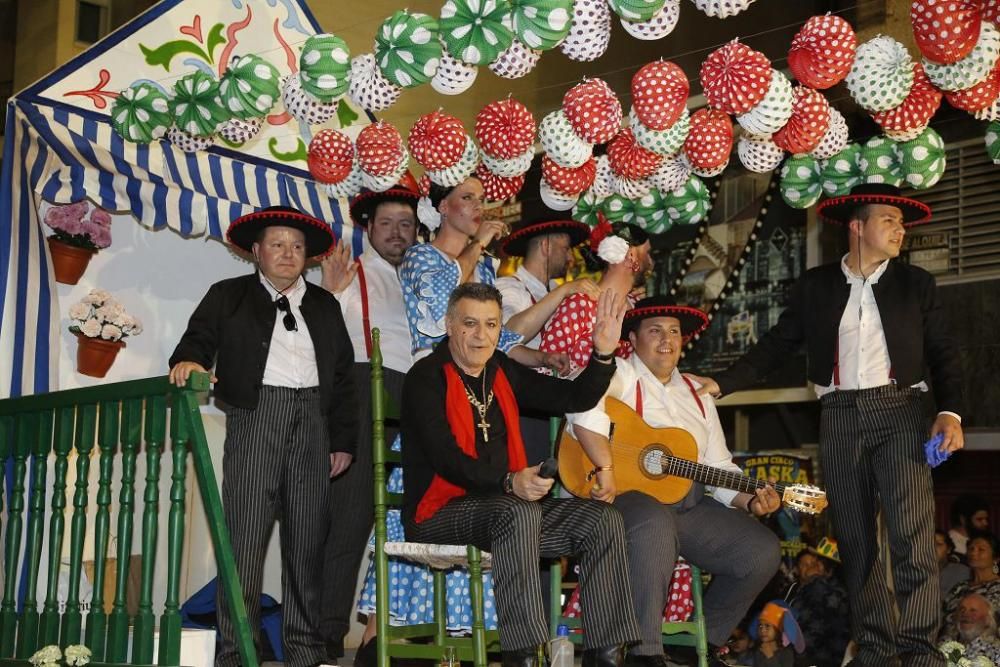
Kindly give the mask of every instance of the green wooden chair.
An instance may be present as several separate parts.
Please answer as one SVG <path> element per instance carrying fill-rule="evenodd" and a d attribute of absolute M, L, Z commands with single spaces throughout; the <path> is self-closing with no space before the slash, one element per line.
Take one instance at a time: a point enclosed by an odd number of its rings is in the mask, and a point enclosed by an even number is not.
<path fill-rule="evenodd" d="M 490 565 L 490 555 L 473 546 L 436 545 L 404 542 L 387 542 L 387 510 L 402 506 L 402 495 L 389 493 L 386 488 L 388 469 L 401 463 L 401 454 L 389 450 L 385 438 L 384 422 L 399 415 L 384 390 L 381 352 L 379 345 L 379 330 L 372 329 L 371 380 L 372 403 L 375 524 L 375 550 L 377 651 L 379 667 L 388 667 L 390 658 L 467 661 L 478 667 L 487 667 L 487 652 L 500 650 L 498 632 L 486 630 L 484 620 L 484 596 L 482 571 Z M 433 571 L 433 592 L 434 622 L 407 626 L 392 626 L 389 622 L 389 556 L 402 558 L 429 566 Z M 448 569 L 461 566 L 469 569 L 472 616 L 472 637 L 451 637 L 447 630 L 445 574 Z"/>
<path fill-rule="evenodd" d="M 702 602 L 703 590 L 702 571 L 696 566 L 689 562 L 692 578 L 692 588 L 691 592 L 694 609 L 687 621 L 664 623 L 662 627 L 663 643 L 669 645 L 694 647 L 698 656 L 699 667 L 707 667 L 708 646 L 706 622 Z M 560 561 L 554 561 L 550 567 L 550 591 L 551 595 L 550 618 L 550 633 L 555 636 L 558 625 L 565 625 L 571 628 L 581 628 L 580 618 L 563 616 L 562 592 L 562 566 Z M 560 432 L 561 420 L 553 417 L 550 422 L 550 436 L 553 452 Z M 570 639 L 577 644 L 582 642 L 581 632 L 571 632 Z M 558 494 L 558 484 L 553 487 L 553 493 Z"/>

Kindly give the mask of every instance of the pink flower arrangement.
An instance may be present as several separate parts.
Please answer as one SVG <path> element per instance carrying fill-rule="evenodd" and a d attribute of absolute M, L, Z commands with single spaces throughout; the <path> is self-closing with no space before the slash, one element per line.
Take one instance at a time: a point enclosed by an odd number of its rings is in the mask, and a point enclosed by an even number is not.
<path fill-rule="evenodd" d="M 54 232 L 54 237 L 58 240 L 73 246 L 94 250 L 108 247 L 111 243 L 111 216 L 107 211 L 90 205 L 86 200 L 63 206 L 54 206 L 47 211 L 44 221 Z"/>
<path fill-rule="evenodd" d="M 124 306 L 109 292 L 99 289 L 92 289 L 88 295 L 70 307 L 68 314 L 71 321 L 69 328 L 71 332 L 81 334 L 88 337 L 116 341 L 126 337 L 140 334 L 143 330 L 141 321 L 127 313 Z"/>

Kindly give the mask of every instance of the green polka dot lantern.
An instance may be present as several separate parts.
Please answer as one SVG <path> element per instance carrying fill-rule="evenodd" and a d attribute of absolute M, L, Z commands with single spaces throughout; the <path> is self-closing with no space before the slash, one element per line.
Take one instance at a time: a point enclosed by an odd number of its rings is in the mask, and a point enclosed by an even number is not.
<path fill-rule="evenodd" d="M 985 136 L 985 144 L 987 153 L 992 161 L 996 164 L 1000 164 L 1000 121 L 994 121 L 989 124 Z"/>
<path fill-rule="evenodd" d="M 858 162 L 865 183 L 885 183 L 900 187 L 903 182 L 902 157 L 896 142 L 884 136 L 876 136 L 868 140 L 861 150 Z"/>
<path fill-rule="evenodd" d="M 898 145 L 899 150 L 902 156 L 902 171 L 906 185 L 918 190 L 927 189 L 934 186 L 942 177 L 946 168 L 946 155 L 944 142 L 938 133 L 931 128 L 927 128 L 917 138 Z"/>
<path fill-rule="evenodd" d="M 174 96 L 171 102 L 171 111 L 177 128 L 193 136 L 206 137 L 215 134 L 230 116 L 224 107 L 220 94 L 220 84 L 217 79 L 204 71 L 198 70 L 183 77 L 176 82 L 174 88 Z"/>
<path fill-rule="evenodd" d="M 165 135 L 172 122 L 169 99 L 159 88 L 148 83 L 136 83 L 120 93 L 111 105 L 111 119 L 114 130 L 124 139 L 136 143 L 148 143 Z"/>
<path fill-rule="evenodd" d="M 428 15 L 400 10 L 384 21 L 376 34 L 375 55 L 378 67 L 382 73 L 391 83 L 402 88 L 409 88 L 429 82 L 436 72 L 441 58 L 441 44 L 438 37 L 438 22 Z"/>
<path fill-rule="evenodd" d="M 511 6 L 508 0 L 448 0 L 441 8 L 441 38 L 448 52 L 457 59 L 473 65 L 486 65 L 497 59 L 513 42 Z"/>
<path fill-rule="evenodd" d="M 858 144 L 852 143 L 825 161 L 822 166 L 821 175 L 821 182 L 824 193 L 829 197 L 846 196 L 854 186 L 862 182 L 863 176 L 859 163 L 861 148 Z"/>
<path fill-rule="evenodd" d="M 264 117 L 273 107 L 281 92 L 281 84 L 277 68 L 259 56 L 251 54 L 237 58 L 222 76 L 219 88 L 221 98 L 226 109 L 232 117 L 242 120 L 247 120 Z"/>
<path fill-rule="evenodd" d="M 333 34 L 317 34 L 309 37 L 303 45 L 299 60 L 300 79 L 303 90 L 318 101 L 326 103 L 339 99 L 347 92 L 350 83 L 351 61 L 348 47 L 345 41 Z"/>
<path fill-rule="evenodd" d="M 648 21 L 658 14 L 664 8 L 665 0 L 609 0 L 609 4 L 612 10 L 623 20 L 635 22 L 643 22 Z"/>
<path fill-rule="evenodd" d="M 602 205 L 604 198 L 597 197 L 593 192 L 588 190 L 577 201 L 573 208 L 573 219 L 593 227 L 597 225 L 599 221 L 598 215 L 602 210 Z"/>
<path fill-rule="evenodd" d="M 665 209 L 663 196 L 657 189 L 652 189 L 634 202 L 635 222 L 648 233 L 662 233 L 671 227 L 673 222 L 668 216 Z"/>
<path fill-rule="evenodd" d="M 629 222 L 633 221 L 635 214 L 635 205 L 632 200 L 623 196 L 617 194 L 613 194 L 602 202 L 602 211 L 604 215 L 610 223 Z"/>
<path fill-rule="evenodd" d="M 657 154 L 665 156 L 674 154 L 682 148 L 690 130 L 690 118 L 688 110 L 684 108 L 679 118 L 670 127 L 661 131 L 651 129 L 643 125 L 634 108 L 629 112 L 629 123 L 636 141 L 640 146 Z"/>
<path fill-rule="evenodd" d="M 783 199 L 791 207 L 801 209 L 809 208 L 815 204 L 823 193 L 821 182 L 821 170 L 819 161 L 809 155 L 791 156 L 786 160 L 781 170 L 780 191 Z"/>
<path fill-rule="evenodd" d="M 557 46 L 569 34 L 573 12 L 573 0 L 512 0 L 512 25 L 517 38 L 529 48 L 541 50 L 548 50 Z"/>
<path fill-rule="evenodd" d="M 869 111 L 876 112 L 892 109 L 902 103 L 909 93 L 914 81 L 913 62 L 905 46 L 891 37 L 880 35 L 856 47 L 855 61 L 845 79 L 850 94 L 859 105 Z"/>
<path fill-rule="evenodd" d="M 706 219 L 711 208 L 711 198 L 708 188 L 699 177 L 692 174 L 681 187 L 669 193 L 661 193 L 664 207 L 668 220 L 667 225 L 677 224 L 682 225 L 696 224 Z"/>

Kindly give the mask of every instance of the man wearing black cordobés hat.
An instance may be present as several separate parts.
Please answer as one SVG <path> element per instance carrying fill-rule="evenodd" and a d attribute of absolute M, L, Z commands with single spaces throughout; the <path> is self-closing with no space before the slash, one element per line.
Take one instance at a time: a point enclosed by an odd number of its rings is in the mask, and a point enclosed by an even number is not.
<path fill-rule="evenodd" d="M 169 361 L 171 382 L 183 386 L 192 371 L 205 372 L 214 365 L 215 396 L 227 406 L 222 491 L 225 515 L 251 627 L 259 627 L 263 565 L 274 521 L 281 518 L 283 641 L 287 666 L 308 667 L 326 662 L 326 650 L 319 632 L 318 617 L 322 553 L 327 532 L 329 479 L 349 467 L 355 447 L 357 427 L 356 391 L 352 376 L 353 352 L 338 302 L 327 290 L 306 282 L 302 275 L 307 259 L 328 252 L 334 238 L 328 224 L 291 208 L 273 207 L 235 219 L 226 234 L 229 242 L 255 257 L 258 272 L 213 284 L 189 320 L 187 328 Z M 235 667 L 239 662 L 233 625 L 220 591 L 218 608 L 221 645 L 215 661 L 219 667 Z"/>
<path fill-rule="evenodd" d="M 934 278 L 925 270 L 897 261 L 907 227 L 930 219 L 929 207 L 901 195 L 898 187 L 868 182 L 855 187 L 850 194 L 820 203 L 818 213 L 827 221 L 847 226 L 850 251 L 839 261 L 809 270 L 793 289 L 787 310 L 757 345 L 713 381 L 702 378 L 705 393 L 729 393 L 753 385 L 803 343 L 807 350 L 808 376 L 821 400 L 820 455 L 849 594 L 854 637 L 859 645 L 858 664 L 866 665 L 945 665 L 934 644 L 941 615 L 934 544 L 934 501 L 931 476 L 923 444 L 929 436 L 942 435 L 941 451 L 956 451 L 963 446 L 960 360 L 937 295 Z M 888 529 L 895 596 L 890 592 L 879 554 L 877 515 Z M 928 431 L 921 403 L 930 379 L 939 412 Z"/>

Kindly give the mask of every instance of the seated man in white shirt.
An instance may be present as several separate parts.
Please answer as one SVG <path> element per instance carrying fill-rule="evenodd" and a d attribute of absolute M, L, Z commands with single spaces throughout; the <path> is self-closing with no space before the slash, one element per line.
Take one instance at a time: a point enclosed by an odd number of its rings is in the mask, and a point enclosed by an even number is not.
<path fill-rule="evenodd" d="M 541 330 L 566 296 L 582 293 L 597 299 L 600 290 L 593 280 L 584 278 L 555 285 L 554 279 L 564 277 L 572 258 L 572 248 L 589 239 L 589 228 L 583 223 L 566 219 L 545 219 L 524 225 L 505 239 L 502 251 L 508 256 L 525 258 L 514 274 L 496 279 L 496 285 L 503 297 L 502 319 L 506 327 L 522 331 L 528 348 L 538 348 L 541 343 Z M 523 414 L 520 421 L 529 464 L 534 465 L 550 457 L 549 430 L 549 418 Z"/>
<path fill-rule="evenodd" d="M 324 578 L 320 619 L 330 659 L 344 656 L 344 638 L 350 629 L 356 584 L 356 578 L 373 524 L 373 473 L 371 443 L 370 358 L 372 328 L 379 328 L 386 391 L 400 405 L 403 379 L 413 363 L 402 290 L 397 271 L 405 253 L 416 241 L 417 230 L 416 207 L 419 194 L 404 181 L 383 192 L 364 190 L 351 200 L 350 212 L 353 223 L 365 229 L 367 242 L 364 252 L 355 260 L 349 243 L 342 239 L 322 263 L 322 286 L 332 293 L 339 301 L 354 350 L 354 379 L 359 390 L 359 426 L 355 464 L 333 481 L 330 487 L 331 525 L 326 544 L 324 570 L 332 575 Z M 396 436 L 391 426 L 387 431 L 387 442 Z"/>
<path fill-rule="evenodd" d="M 715 576 L 703 599 L 709 644 L 722 647 L 757 595 L 777 571 L 781 548 L 775 534 L 749 515 L 762 516 L 780 508 L 780 498 L 769 485 L 753 495 L 695 484 L 684 499 L 673 505 L 666 505 L 641 491 L 617 489 L 609 436 L 611 425 L 603 400 L 591 411 L 567 416 L 570 426 L 597 470 L 597 485 L 591 495 L 596 499 L 614 503 L 625 519 L 631 587 L 642 634 L 641 643 L 630 651 L 630 662 L 637 665 L 666 666 L 661 633 L 663 611 L 668 599 L 670 579 L 678 554 Z M 626 316 L 621 336 L 630 340 L 635 352 L 627 359 L 616 358 L 617 370 L 605 397 L 616 398 L 635 410 L 650 427 L 679 427 L 689 432 L 698 444 L 698 463 L 738 472 L 726 444 L 714 403 L 697 395 L 696 387 L 677 371 L 677 363 L 686 340 L 707 326 L 707 316 L 697 309 L 679 306 L 670 297 L 650 297 L 640 301 Z"/>

